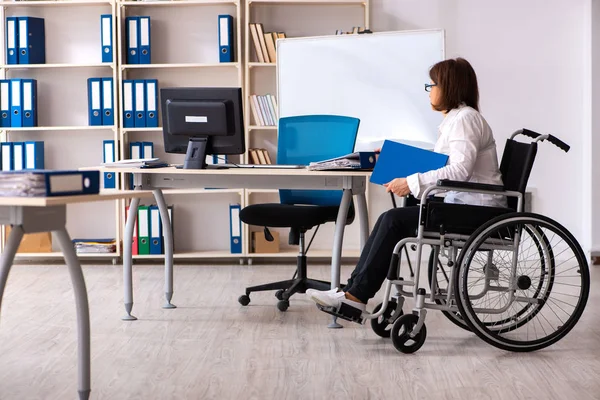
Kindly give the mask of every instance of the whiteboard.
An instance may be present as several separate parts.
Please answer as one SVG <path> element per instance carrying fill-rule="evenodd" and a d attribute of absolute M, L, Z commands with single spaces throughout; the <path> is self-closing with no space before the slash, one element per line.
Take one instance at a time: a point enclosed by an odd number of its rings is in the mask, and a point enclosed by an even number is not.
<path fill-rule="evenodd" d="M 381 146 L 385 138 L 432 149 L 438 135 L 437 128 L 444 116 L 430 108 L 429 94 L 424 90 L 424 84 L 430 82 L 429 69 L 436 63 L 444 59 L 444 30 L 419 30 L 355 35 L 343 35 L 281 39 L 277 41 L 277 83 L 279 114 L 282 117 L 312 114 L 324 114 L 343 115 L 360 118 L 360 124 L 355 150 L 369 150 Z"/>

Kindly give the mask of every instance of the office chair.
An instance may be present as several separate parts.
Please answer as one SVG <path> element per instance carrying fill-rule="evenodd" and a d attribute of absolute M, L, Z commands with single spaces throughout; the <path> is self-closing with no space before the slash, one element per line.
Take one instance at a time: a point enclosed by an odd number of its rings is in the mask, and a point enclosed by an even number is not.
<path fill-rule="evenodd" d="M 264 226 L 266 239 L 272 239 L 267 227 L 290 227 L 289 244 L 299 245 L 299 253 L 297 257 L 297 268 L 294 278 L 286 280 L 246 288 L 246 293 L 237 300 L 244 306 L 250 303 L 249 293 L 259 291 L 276 290 L 277 306 L 279 310 L 284 311 L 289 307 L 289 298 L 296 292 L 304 293 L 309 288 L 321 290 L 329 290 L 331 283 L 307 278 L 306 253 L 312 241 L 305 250 L 305 232 L 324 223 L 336 221 L 342 194 L 342 190 L 279 190 L 280 203 L 255 204 L 241 209 L 240 218 L 246 224 Z M 307 115 L 281 118 L 279 120 L 277 163 L 307 165 L 311 162 L 342 156 L 353 152 L 359 125 L 359 119 L 350 117 L 327 115 Z M 355 214 L 354 207 L 351 201 L 346 224 L 352 224 Z"/>

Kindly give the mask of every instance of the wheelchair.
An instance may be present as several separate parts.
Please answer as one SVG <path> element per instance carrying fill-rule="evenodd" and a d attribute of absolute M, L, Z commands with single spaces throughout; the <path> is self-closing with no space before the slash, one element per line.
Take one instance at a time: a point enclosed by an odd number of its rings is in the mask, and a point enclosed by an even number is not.
<path fill-rule="evenodd" d="M 370 320 L 373 331 L 381 337 L 390 337 L 395 348 L 402 353 L 413 353 L 423 346 L 427 335 L 425 321 L 428 310 L 439 310 L 454 324 L 472 332 L 491 345 L 507 351 L 523 352 L 540 350 L 557 342 L 573 328 L 583 313 L 589 294 L 590 277 L 586 257 L 577 241 L 569 231 L 551 218 L 524 211 L 524 193 L 537 151 L 538 142 L 546 140 L 567 152 L 570 146 L 551 135 L 541 135 L 526 128 L 513 133 L 507 141 L 500 166 L 504 185 L 494 185 L 442 180 L 425 190 L 420 199 L 420 219 L 416 237 L 403 239 L 395 246 L 384 288 L 383 302 L 375 307 L 372 313 L 362 312 L 344 304 L 338 309 L 316 305 L 323 311 L 347 320 L 362 323 Z M 508 207 L 490 207 L 445 203 L 433 194 L 455 191 L 504 195 L 508 201 Z M 424 248 L 430 249 L 427 275 L 428 289 L 419 286 L 421 258 Z M 404 299 L 408 297 L 415 299 L 411 313 L 403 314 Z M 408 256 L 408 246 L 417 253 L 414 271 Z M 407 256 L 409 271 L 402 267 L 402 249 Z M 534 139 L 526 143 L 514 140 L 520 134 Z"/>

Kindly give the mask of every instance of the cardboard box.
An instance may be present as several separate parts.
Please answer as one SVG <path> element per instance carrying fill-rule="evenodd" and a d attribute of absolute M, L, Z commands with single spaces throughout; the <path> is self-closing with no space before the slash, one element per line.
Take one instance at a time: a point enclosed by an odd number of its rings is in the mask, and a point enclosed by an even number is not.
<path fill-rule="evenodd" d="M 52 237 L 50 232 L 41 232 L 39 233 L 35 233 L 25 234 L 22 239 L 21 243 L 16 253 L 47 253 L 52 252 Z M 6 239 L 7 239 L 11 229 L 11 227 L 6 225 L 5 230 Z"/>
<path fill-rule="evenodd" d="M 279 236 L 279 232 L 271 230 L 270 231 L 274 239 L 272 242 L 267 241 L 263 231 L 252 232 L 252 253 L 278 253 L 280 244 Z"/>

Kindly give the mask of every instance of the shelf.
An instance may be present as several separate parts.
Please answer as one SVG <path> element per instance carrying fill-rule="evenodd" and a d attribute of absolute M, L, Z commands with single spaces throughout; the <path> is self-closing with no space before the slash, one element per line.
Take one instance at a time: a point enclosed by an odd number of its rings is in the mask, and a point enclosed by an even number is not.
<path fill-rule="evenodd" d="M 279 189 L 247 189 L 248 193 L 251 194 L 260 193 L 273 194 L 277 194 L 279 193 Z"/>
<path fill-rule="evenodd" d="M 230 0 L 171 0 L 173 1 L 165 0 L 158 0 L 156 1 L 151 0 L 147 1 L 121 1 L 116 3 L 122 6 L 178 6 L 201 5 L 221 5 L 226 4 L 237 5 L 240 1 Z"/>
<path fill-rule="evenodd" d="M 14 127 L 0 128 L 0 130 L 8 132 L 17 132 L 40 131 L 81 131 L 104 130 L 113 130 L 115 126 L 54 126 L 52 127 L 28 127 L 18 128 Z"/>
<path fill-rule="evenodd" d="M 243 189 L 174 189 L 170 190 L 166 188 L 163 192 L 164 196 L 173 195 L 186 195 L 209 194 L 214 194 L 233 193 L 241 195 Z"/>
<path fill-rule="evenodd" d="M 255 62 L 249 62 L 248 64 L 249 68 L 256 67 L 275 67 L 276 63 Z"/>
<path fill-rule="evenodd" d="M 58 0 L 54 1 L 0 1 L 0 6 L 7 7 L 15 7 L 50 6 L 78 6 L 76 5 L 87 6 L 110 5 L 113 3 L 108 0 L 103 1 L 101 0 Z"/>
<path fill-rule="evenodd" d="M 250 130 L 276 130 L 279 128 L 276 126 L 262 126 L 252 125 L 247 127 Z"/>
<path fill-rule="evenodd" d="M 255 258 L 263 258 L 294 257 L 298 257 L 298 251 L 283 251 L 276 253 L 250 253 L 246 255 L 246 257 Z M 307 254 L 308 258 L 314 257 L 321 258 L 332 258 L 332 250 L 310 250 Z M 360 250 L 347 250 L 342 252 L 342 258 L 356 258 L 360 257 Z"/>
<path fill-rule="evenodd" d="M 206 251 L 202 252 L 183 252 L 174 254 L 174 259 L 185 259 L 208 258 L 244 258 L 243 254 L 234 254 L 228 251 Z M 133 259 L 156 259 L 158 260 L 166 258 L 164 254 L 152 254 L 150 255 L 132 255 Z"/>
<path fill-rule="evenodd" d="M 317 5 L 361 5 L 366 6 L 366 1 L 362 0 L 247 0 L 249 4 L 286 4 L 301 5 L 305 4 L 314 6 Z"/>
<path fill-rule="evenodd" d="M 48 252 L 46 253 L 17 253 L 15 256 L 16 259 L 32 259 L 47 258 L 52 259 L 59 258 L 63 258 L 63 252 Z M 77 253 L 78 258 L 92 258 L 96 259 L 107 258 L 114 258 L 118 257 L 116 253 Z"/>
<path fill-rule="evenodd" d="M 122 128 L 120 129 L 124 132 L 162 132 L 162 127 L 149 127 L 145 128 Z"/>
<path fill-rule="evenodd" d="M 184 68 L 224 68 L 239 67 L 241 63 L 237 62 L 229 62 L 225 63 L 190 63 L 158 64 L 128 64 L 122 65 L 122 69 L 161 69 Z"/>
<path fill-rule="evenodd" d="M 106 67 L 113 68 L 115 64 L 111 63 L 94 63 L 90 64 L 84 63 L 79 64 L 63 63 L 58 63 L 54 64 L 4 64 L 0 67 L 8 70 L 29 69 L 49 69 L 72 68 L 99 68 Z"/>

